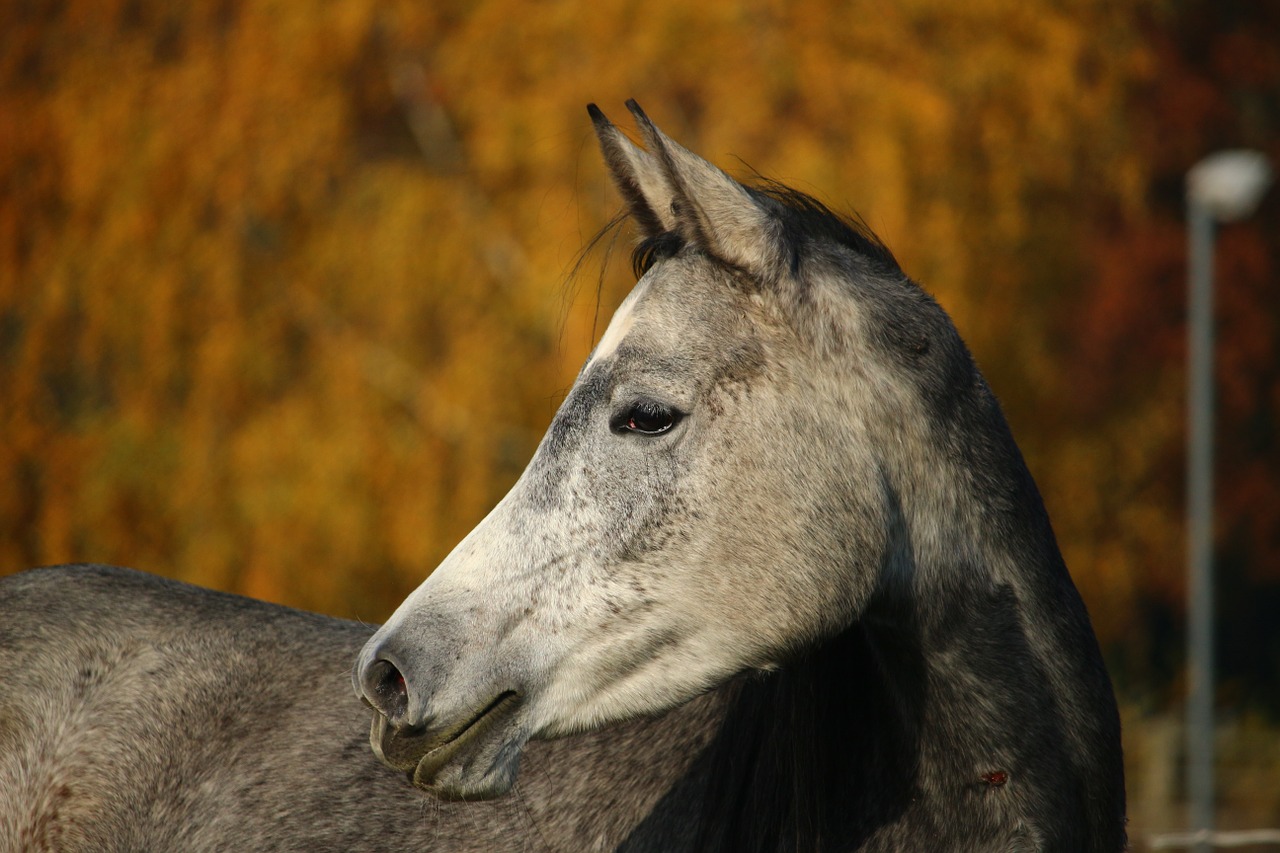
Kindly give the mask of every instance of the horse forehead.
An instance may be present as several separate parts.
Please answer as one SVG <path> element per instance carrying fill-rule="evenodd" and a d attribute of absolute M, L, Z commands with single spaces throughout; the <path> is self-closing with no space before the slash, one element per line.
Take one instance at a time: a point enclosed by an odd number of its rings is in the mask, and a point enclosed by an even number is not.
<path fill-rule="evenodd" d="M 674 258 L 657 266 L 640 281 L 644 287 L 632 304 L 627 305 L 623 326 L 634 338 L 659 349 L 679 349 L 686 352 L 715 351 L 750 333 L 754 322 L 742 291 L 734 286 L 731 273 L 705 258 Z"/>
<path fill-rule="evenodd" d="M 666 380 L 694 389 L 714 384 L 725 368 L 723 362 L 741 363 L 746 351 L 756 371 L 762 366 L 764 349 L 760 346 L 761 324 L 768 324 L 758 306 L 751 305 L 752 297 L 733 281 L 733 274 L 705 256 L 692 253 L 662 261 L 645 274 L 618 308 L 579 377 L 578 386 L 582 397 L 608 396 L 611 391 L 634 380 L 656 382 L 655 391 L 661 391 Z M 609 381 L 598 381 L 607 374 Z"/>

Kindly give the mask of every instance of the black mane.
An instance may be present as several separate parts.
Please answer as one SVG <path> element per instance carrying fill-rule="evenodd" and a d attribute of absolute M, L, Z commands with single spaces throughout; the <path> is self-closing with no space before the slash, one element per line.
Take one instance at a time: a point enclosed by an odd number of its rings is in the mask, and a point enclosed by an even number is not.
<path fill-rule="evenodd" d="M 790 258 L 790 269 L 793 274 L 798 273 L 804 250 L 815 243 L 831 243 L 851 250 L 868 261 L 875 273 L 897 276 L 902 271 L 892 252 L 859 216 L 838 214 L 810 195 L 773 180 L 762 178 L 759 184 L 747 188 L 756 201 L 771 211 L 782 224 L 782 238 Z M 684 247 L 685 241 L 675 232 L 663 232 L 648 237 L 639 242 L 632 252 L 631 262 L 634 273 L 638 279 L 660 260 L 673 256 Z"/>
<path fill-rule="evenodd" d="M 856 849 L 871 829 L 898 818 L 912 793 L 901 784 L 915 776 L 907 766 L 915 763 L 914 723 L 894 719 L 896 712 L 888 685 L 864 627 L 858 623 L 778 671 L 743 682 L 708 753 L 712 771 L 705 794 L 697 850 L 750 853 Z"/>
<path fill-rule="evenodd" d="M 886 655 L 896 668 L 920 670 L 921 659 L 900 649 L 879 648 L 861 622 L 800 655 L 775 672 L 744 675 L 724 688 L 728 693 L 726 712 L 712 741 L 683 780 L 673 787 L 618 851 L 645 850 L 665 840 L 663 827 L 673 823 L 694 827 L 692 849 L 705 853 L 810 853 L 854 849 L 876 828 L 898 819 L 911 800 L 916 773 L 919 720 L 903 717 L 904 703 L 894 700 L 903 688 L 889 683 L 885 671 Z"/>
<path fill-rule="evenodd" d="M 850 249 L 870 262 L 874 272 L 887 275 L 901 274 L 901 268 L 891 251 L 857 214 L 843 215 L 832 210 L 812 196 L 770 179 L 762 179 L 760 185 L 749 188 L 753 196 L 775 211 L 783 225 L 783 238 L 792 253 L 792 273 L 798 271 L 801 254 L 808 244 L 828 242 Z"/>

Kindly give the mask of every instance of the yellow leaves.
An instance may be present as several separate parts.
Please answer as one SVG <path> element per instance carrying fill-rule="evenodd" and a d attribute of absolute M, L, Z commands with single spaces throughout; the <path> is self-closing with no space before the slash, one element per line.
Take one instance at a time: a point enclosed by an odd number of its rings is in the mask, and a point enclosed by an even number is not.
<path fill-rule="evenodd" d="M 1169 472 L 1165 453 L 1180 442 L 1182 374 L 1171 368 L 1152 380 L 1160 406 L 1136 406 L 1127 412 L 1113 412 L 1116 422 L 1108 433 L 1082 433 L 1055 443 L 1050 451 L 1033 460 L 1048 507 L 1061 536 L 1063 553 L 1085 597 L 1100 635 L 1114 640 L 1142 627 L 1131 620 L 1143 597 L 1181 598 L 1181 588 L 1167 585 L 1182 583 L 1184 532 L 1180 515 L 1169 513 L 1164 472 L 1176 480 L 1181 471 Z"/>
<path fill-rule="evenodd" d="M 368 515 L 373 509 L 361 485 L 366 478 L 369 423 L 359 397 L 310 398 L 293 394 L 252 415 L 236 432 L 230 444 L 228 458 L 236 514 L 247 522 L 244 532 L 248 536 L 246 572 L 278 576 L 278 584 L 295 599 L 303 595 L 324 602 L 338 590 L 331 584 L 328 595 L 313 592 L 314 585 L 326 585 L 325 572 L 312 572 L 309 567 L 326 564 L 357 565 L 370 550 Z M 348 376 L 343 384 L 350 388 L 354 377 Z"/>

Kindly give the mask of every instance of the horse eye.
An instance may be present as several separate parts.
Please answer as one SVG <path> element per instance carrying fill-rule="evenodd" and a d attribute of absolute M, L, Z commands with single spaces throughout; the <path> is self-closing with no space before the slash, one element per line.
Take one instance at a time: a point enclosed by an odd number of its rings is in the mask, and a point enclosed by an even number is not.
<path fill-rule="evenodd" d="M 615 432 L 631 432 L 646 435 L 658 435 L 669 431 L 683 415 L 665 404 L 650 400 L 639 400 L 621 412 L 615 418 L 611 426 Z"/>

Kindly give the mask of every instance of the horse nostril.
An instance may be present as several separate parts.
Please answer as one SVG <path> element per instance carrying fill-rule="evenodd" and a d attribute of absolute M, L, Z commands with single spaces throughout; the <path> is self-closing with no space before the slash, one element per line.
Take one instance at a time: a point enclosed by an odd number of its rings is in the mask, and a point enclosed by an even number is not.
<path fill-rule="evenodd" d="M 365 674 L 364 682 L 367 688 L 365 695 L 374 707 L 391 721 L 399 720 L 408 713 L 408 699 L 405 678 L 398 668 L 388 660 L 379 657 L 371 664 Z"/>

